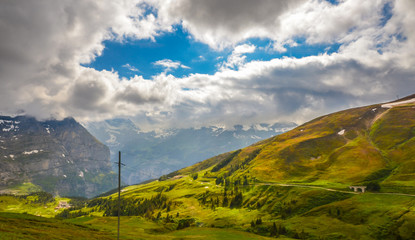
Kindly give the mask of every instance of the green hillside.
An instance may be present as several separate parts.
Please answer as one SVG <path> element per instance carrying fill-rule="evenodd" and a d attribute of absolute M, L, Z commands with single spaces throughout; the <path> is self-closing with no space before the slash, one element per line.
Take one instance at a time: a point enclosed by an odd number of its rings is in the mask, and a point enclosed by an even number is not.
<path fill-rule="evenodd" d="M 121 229 L 123 239 L 354 239 L 415 239 L 415 104 L 411 101 L 389 106 L 375 105 L 342 111 L 317 118 L 286 133 L 257 143 L 246 148 L 220 155 L 162 177 L 158 180 L 146 184 L 130 186 L 123 189 L 121 203 Z M 82 227 L 89 231 L 110 236 L 116 234 L 117 193 L 84 201 L 74 200 L 72 209 L 56 211 L 54 221 Z M 0 211 L 12 212 L 31 207 L 23 202 L 12 209 L 4 207 Z M 350 185 L 367 186 L 367 193 L 354 192 L 349 189 Z M 20 201 L 16 197 L 2 196 L 0 201 Z M 4 228 L 7 221 L 3 221 L 0 226 Z M 50 217 L 48 212 L 41 216 Z M 411 96 L 400 101 L 415 98 Z"/>
<path fill-rule="evenodd" d="M 188 174 L 202 169 L 206 169 L 216 164 L 221 165 L 219 170 L 207 173 L 212 177 L 229 176 L 234 180 L 247 176 L 265 182 L 294 183 L 301 183 L 320 186 L 330 186 L 338 188 L 345 188 L 350 185 L 366 185 L 370 182 L 380 184 L 382 191 L 415 193 L 415 132 L 415 103 L 408 103 L 384 109 L 380 104 L 347 110 L 320 117 L 302 125 L 288 132 L 258 143 L 243 149 L 230 159 L 228 157 L 230 153 L 224 154 L 179 171 L 173 174 Z"/>

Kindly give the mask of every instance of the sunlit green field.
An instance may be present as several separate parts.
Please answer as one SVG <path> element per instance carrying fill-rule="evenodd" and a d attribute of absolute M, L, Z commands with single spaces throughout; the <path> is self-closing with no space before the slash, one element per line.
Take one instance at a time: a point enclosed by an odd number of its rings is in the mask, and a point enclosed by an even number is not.
<path fill-rule="evenodd" d="M 82 217 L 68 221 L 44 218 L 25 214 L 5 213 L 0 213 L 0 239 L 114 239 L 117 235 L 117 219 L 113 217 L 103 218 Z M 269 239 L 269 238 L 250 233 L 230 229 L 208 228 L 203 227 L 197 228 L 193 227 L 184 230 L 172 231 L 160 225 L 135 217 L 121 217 L 121 239 L 255 239 Z"/>
<path fill-rule="evenodd" d="M 243 192 L 243 201 L 239 207 L 222 206 L 224 187 L 215 183 L 215 179 L 202 176 L 195 180 L 190 176 L 183 176 L 182 178 L 127 187 L 122 191 L 122 199 L 150 199 L 162 193 L 170 207 L 161 206 L 141 215 L 121 217 L 121 239 L 267 239 L 271 238 L 290 239 L 394 239 L 398 236 L 402 239 L 412 239 L 415 235 L 415 196 L 389 195 L 378 193 L 357 194 L 332 191 L 319 188 L 310 188 L 302 186 L 286 186 L 259 183 L 244 187 L 240 186 L 238 191 Z M 46 204 L 29 203 L 27 200 L 12 196 L 0 196 L 1 220 L 1 239 L 72 239 L 71 231 L 77 239 L 115 239 L 117 232 L 117 216 L 105 216 L 105 209 L 86 205 L 71 212 L 86 212 L 84 216 L 62 219 L 53 217 L 63 211 L 54 209 L 60 199 Z M 179 230 L 179 222 L 191 220 L 191 225 Z M 42 218 L 24 214 L 12 214 L 3 212 L 25 212 L 46 217 Z M 101 198 L 116 202 L 117 194 Z M 271 234 L 274 223 L 278 230 L 277 234 Z M 232 199 L 232 190 L 228 190 L 227 196 Z M 251 225 L 260 218 L 262 223 Z M 205 196 L 207 201 L 202 203 Z"/>

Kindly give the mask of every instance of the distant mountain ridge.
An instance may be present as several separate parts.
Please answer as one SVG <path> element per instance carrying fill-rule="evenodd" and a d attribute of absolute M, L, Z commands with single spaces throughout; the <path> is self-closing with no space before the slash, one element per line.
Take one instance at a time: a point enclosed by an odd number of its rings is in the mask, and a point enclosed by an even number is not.
<path fill-rule="evenodd" d="M 108 146 L 111 150 L 112 160 L 115 161 L 118 155 L 118 151 L 122 151 L 123 161 L 126 165 L 123 171 L 123 181 L 129 184 L 133 184 L 150 179 L 158 178 L 160 176 L 219 154 L 244 147 L 263 139 L 280 134 L 289 130 L 297 125 L 293 123 L 259 124 L 248 126 L 237 125 L 232 129 L 226 129 L 222 127 L 213 126 L 209 127 L 181 129 L 169 129 L 157 131 L 143 132 L 130 119 L 113 119 L 100 122 L 86 123 L 85 126 L 95 137 Z"/>
<path fill-rule="evenodd" d="M 91 197 L 108 190 L 116 186 L 116 176 L 111 171 L 109 149 L 93 137 L 88 131 L 72 118 L 67 118 L 61 121 L 52 120 L 48 121 L 37 121 L 34 117 L 22 116 L 12 117 L 0 116 L 0 189 L 15 187 L 29 182 L 39 186 L 44 190 L 58 195 Z"/>

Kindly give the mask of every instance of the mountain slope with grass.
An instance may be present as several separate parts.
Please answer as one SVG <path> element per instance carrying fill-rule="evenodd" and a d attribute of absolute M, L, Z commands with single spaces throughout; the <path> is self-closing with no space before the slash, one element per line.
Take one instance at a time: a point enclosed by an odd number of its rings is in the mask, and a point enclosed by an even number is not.
<path fill-rule="evenodd" d="M 379 104 L 342 111 L 317 118 L 288 132 L 239 150 L 223 154 L 164 176 L 158 182 L 126 188 L 124 194 L 125 206 L 133 206 L 134 201 L 148 204 L 158 198 L 159 204 L 151 205 L 150 210 L 135 212 L 140 204 L 131 207 L 123 207 L 122 215 L 140 215 L 157 222 L 176 223 L 178 228 L 182 226 L 183 219 L 190 219 L 190 226 L 206 226 L 242 229 L 264 235 L 296 238 L 325 239 L 356 239 L 364 236 L 368 239 L 411 239 L 415 237 L 413 229 L 415 221 L 415 194 L 414 169 L 415 157 L 413 153 L 415 137 L 415 95 L 387 104 Z M 369 193 L 357 194 L 348 189 L 349 185 L 358 185 L 367 186 Z M 104 215 L 115 215 L 115 205 L 109 205 L 112 200 L 106 198 Z"/>
<path fill-rule="evenodd" d="M 213 166 L 215 170 L 207 173 L 213 177 L 226 176 L 237 178 L 248 176 L 264 182 L 301 183 L 316 185 L 345 187 L 349 185 L 366 185 L 370 183 L 379 184 L 385 191 L 398 189 L 404 192 L 415 193 L 415 137 L 415 103 L 413 95 L 390 104 L 379 104 L 346 110 L 320 117 L 304 124 L 288 132 L 260 142 L 240 150 L 237 154 L 227 153 L 181 170 L 173 174 L 187 174 Z"/>
<path fill-rule="evenodd" d="M 225 153 L 163 176 L 159 180 L 144 184 L 125 187 L 122 191 L 120 209 L 122 233 L 125 239 L 145 238 L 162 239 L 256 239 L 271 239 L 415 239 L 415 220 L 414 161 L 415 95 L 387 104 L 379 104 L 342 111 L 317 118 L 290 131 L 239 150 Z M 118 213 L 118 194 L 109 194 L 88 200 L 75 201 L 72 208 L 59 211 L 55 214 L 56 220 L 79 225 L 92 226 L 109 234 L 115 234 L 115 220 Z M 366 186 L 368 191 L 364 193 L 350 191 L 349 185 Z M 17 211 L 7 207 L 6 211 Z"/>

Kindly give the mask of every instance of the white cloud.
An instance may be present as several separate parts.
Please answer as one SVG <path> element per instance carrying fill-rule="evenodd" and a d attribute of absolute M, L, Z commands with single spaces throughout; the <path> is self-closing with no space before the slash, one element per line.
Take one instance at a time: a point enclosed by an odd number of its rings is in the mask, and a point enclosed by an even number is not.
<path fill-rule="evenodd" d="M 221 68 L 222 70 L 227 68 L 236 69 L 240 66 L 242 66 L 245 62 L 246 56 L 242 54 L 248 53 L 252 53 L 254 52 L 256 48 L 254 45 L 247 44 L 243 44 L 235 47 L 233 51 L 229 57 L 228 55 L 227 61 L 221 64 Z"/>
<path fill-rule="evenodd" d="M 190 67 L 184 65 L 179 61 L 173 61 L 169 59 L 162 59 L 164 60 L 159 60 L 153 63 L 155 65 L 161 66 L 165 68 L 165 72 L 168 72 L 172 70 L 173 69 L 182 68 L 186 69 L 190 69 Z"/>
<path fill-rule="evenodd" d="M 169 1 L 159 0 L 150 1 L 158 10 L 158 16 L 164 22 L 180 23 L 198 40 L 207 44 L 213 48 L 218 49 L 233 46 L 246 39 L 254 37 L 264 38 L 276 35 L 280 25 L 279 17 L 288 10 L 296 7 L 306 0 L 293 0 L 289 1 L 281 0 L 259 0 L 255 1 L 249 0 L 229 0 L 225 1 L 219 0 L 200 1 L 184 0 Z"/>
<path fill-rule="evenodd" d="M 307 43 L 312 44 L 318 43 L 347 42 L 353 41 L 360 32 L 377 25 L 380 16 L 380 12 L 383 6 L 386 1 L 370 1 L 346 0 L 334 5 L 326 1 L 308 1 L 296 8 L 286 12 L 280 17 L 280 27 L 272 37 L 280 43 L 287 43 L 294 37 L 301 37 L 305 38 Z"/>
<path fill-rule="evenodd" d="M 131 71 L 136 72 L 140 72 L 139 69 L 135 68 L 137 67 L 132 66 L 128 63 L 121 66 L 128 69 Z"/>
<path fill-rule="evenodd" d="M 4 115 L 21 111 L 41 118 L 73 116 L 79 120 L 85 121 L 126 116 L 133 117 L 141 129 L 161 127 L 185 127 L 201 125 L 222 124 L 228 125 L 280 121 L 295 121 L 299 123 L 319 115 L 344 108 L 393 99 L 397 95 L 404 96 L 414 92 L 415 59 L 415 4 L 411 0 L 391 1 L 392 17 L 384 26 L 380 24 L 382 17 L 382 8 L 387 1 L 367 1 L 345 0 L 334 6 L 324 1 L 218 1 L 193 1 L 187 0 L 165 1 L 71 1 L 44 1 L 1 1 L 0 6 L 0 99 L 0 110 Z M 157 41 L 157 36 L 173 30 L 172 24 L 182 24 L 195 40 L 203 42 L 216 49 L 232 47 L 233 51 L 216 74 L 211 75 L 194 73 L 180 79 L 166 73 L 172 70 L 188 67 L 177 61 L 163 59 L 153 64 L 166 68 L 164 72 L 148 80 L 138 76 L 128 79 L 121 78 L 115 71 L 101 71 L 81 66 L 102 53 L 104 40 L 123 41 L 146 38 Z M 299 59 L 291 58 L 274 59 L 269 61 L 247 61 L 245 55 L 256 51 L 256 46 L 243 43 L 251 37 L 271 39 L 275 44 L 275 49 L 280 51 L 300 43 L 295 39 L 303 38 L 306 44 L 336 43 L 341 45 L 337 53 L 312 56 Z M 157 14 L 149 13 L 147 4 L 154 6 Z M 126 68 L 134 69 L 132 65 L 126 64 Z"/>
<path fill-rule="evenodd" d="M 126 36 L 137 39 L 148 38 L 153 38 L 161 32 L 170 31 L 171 25 L 163 25 L 150 15 L 144 16 L 144 10 L 137 7 L 137 1 L 100 1 L 86 0 L 82 1 L 70 0 L 60 1 L 45 0 L 41 1 L 0 1 L 0 77 L 2 85 L 0 89 L 0 108 L 3 114 L 10 114 L 23 110 L 27 113 L 44 118 L 53 117 L 62 117 L 67 114 L 77 116 L 77 112 L 69 112 L 65 106 L 69 97 L 68 89 L 81 91 L 73 86 L 84 78 L 90 78 L 91 74 L 81 75 L 92 72 L 79 65 L 91 61 L 104 50 L 103 41 L 111 39 L 122 41 Z M 104 82 L 109 73 L 103 71 L 93 74 L 95 83 L 86 86 L 94 93 L 102 92 L 108 89 L 100 81 Z M 91 96 L 85 106 L 99 104 Z"/>
<path fill-rule="evenodd" d="M 206 61 L 206 58 L 202 55 L 200 55 L 197 59 L 191 60 L 194 62 L 201 62 Z"/>
<path fill-rule="evenodd" d="M 237 71 L 226 69 L 213 75 L 193 75 L 185 79 L 176 79 L 181 85 L 195 90 L 187 92 L 185 97 L 189 99 L 181 104 L 186 104 L 186 109 L 180 105 L 176 106 L 174 113 L 170 120 L 179 125 L 181 121 L 185 125 L 190 121 L 214 124 L 218 122 L 224 123 L 229 126 L 239 123 L 249 124 L 253 122 L 270 121 L 295 121 L 299 123 L 322 114 L 342 108 L 356 106 L 364 102 L 369 103 L 373 97 L 387 97 L 392 86 L 383 82 L 401 76 L 392 74 L 385 76 L 383 72 L 379 72 L 349 59 L 343 59 L 338 55 L 325 55 L 300 59 L 276 59 L 266 62 L 250 62 L 243 65 Z"/>
<path fill-rule="evenodd" d="M 233 54 L 237 54 L 252 53 L 255 51 L 256 47 L 254 45 L 246 44 L 242 44 L 244 45 L 240 45 L 236 46 L 233 52 Z"/>
<path fill-rule="evenodd" d="M 227 47 L 231 47 L 251 38 L 267 38 L 274 41 L 274 49 L 280 52 L 286 51 L 284 45 L 295 46 L 294 38 L 305 38 L 309 44 L 353 41 L 355 36 L 350 32 L 358 34 L 379 21 L 380 13 L 387 0 L 364 1 L 356 0 L 344 0 L 335 5 L 323 0 L 296 0 L 292 1 L 278 0 L 260 0 L 256 1 L 246 0 L 229 0 L 225 1 L 217 0 L 203 1 L 181 0 L 172 1 L 156 0 L 147 1 L 158 10 L 158 18 L 160 22 L 174 24 L 181 24 L 192 34 L 195 39 L 207 44 L 212 48 L 220 50 Z"/>

